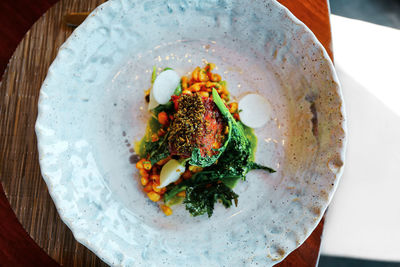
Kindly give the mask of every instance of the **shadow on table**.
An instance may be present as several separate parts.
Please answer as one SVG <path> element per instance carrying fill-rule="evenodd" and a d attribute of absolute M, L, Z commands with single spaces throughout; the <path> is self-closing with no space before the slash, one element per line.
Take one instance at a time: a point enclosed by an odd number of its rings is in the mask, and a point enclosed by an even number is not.
<path fill-rule="evenodd" d="M 321 256 L 319 260 L 318 267 L 400 267 L 400 263 L 392 262 L 375 261 L 369 260 L 353 259 L 351 258 L 339 257 Z"/>
<path fill-rule="evenodd" d="M 394 28 L 400 29 L 400 0 L 329 0 L 331 12 L 336 15 L 338 15 L 346 17 L 365 21 Z"/>

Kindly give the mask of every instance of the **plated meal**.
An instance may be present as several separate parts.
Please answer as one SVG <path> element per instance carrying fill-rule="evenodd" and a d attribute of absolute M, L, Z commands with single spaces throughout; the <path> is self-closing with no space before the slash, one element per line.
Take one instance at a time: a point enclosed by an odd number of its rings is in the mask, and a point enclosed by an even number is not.
<path fill-rule="evenodd" d="M 149 109 L 153 116 L 149 120 L 146 133 L 142 140 L 136 144 L 135 151 L 142 157 L 136 166 L 140 174 L 140 182 L 149 199 L 154 202 L 165 201 L 159 206 L 167 216 L 172 214 L 171 205 L 183 202 L 191 215 L 196 216 L 207 213 L 210 218 L 216 202 L 221 202 L 227 209 L 234 202 L 237 206 L 238 196 L 233 190 L 239 180 L 245 180 L 246 174 L 252 169 L 261 169 L 271 172 L 276 172 L 271 168 L 255 163 L 255 152 L 257 139 L 252 129 L 241 122 L 239 113 L 243 111 L 238 109 L 238 103 L 234 102 L 229 103 L 230 94 L 227 88 L 227 82 L 221 80 L 221 76 L 212 72 L 216 64 L 208 63 L 203 69 L 197 67 L 192 73 L 190 78 L 186 76 L 179 78 L 178 74 L 170 68 L 166 68 L 157 76 L 154 66 L 151 82 L 153 86 L 147 91 L 146 98 L 149 103 Z M 249 116 L 247 123 L 251 125 L 258 122 L 256 117 L 260 116 L 266 121 L 269 114 L 262 114 L 263 105 L 269 105 L 264 101 L 259 107 L 257 101 L 247 102 L 241 107 L 254 112 L 253 116 Z"/>
<path fill-rule="evenodd" d="M 246 1 L 230 0 L 158 1 L 110 0 L 99 7 L 75 31 L 60 49 L 41 88 L 36 126 L 41 171 L 61 218 L 72 231 L 76 239 L 111 266 L 238 266 L 270 266 L 279 262 L 305 241 L 320 221 L 336 189 L 343 169 L 345 142 L 345 118 L 341 91 L 331 59 L 312 32 L 275 0 Z"/>

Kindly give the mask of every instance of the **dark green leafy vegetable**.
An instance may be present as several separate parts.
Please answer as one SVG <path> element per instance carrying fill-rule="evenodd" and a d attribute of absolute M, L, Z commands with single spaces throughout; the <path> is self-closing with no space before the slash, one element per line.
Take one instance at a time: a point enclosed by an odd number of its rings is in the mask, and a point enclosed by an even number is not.
<path fill-rule="evenodd" d="M 260 169 L 275 173 L 274 169 L 258 164 L 253 161 L 251 144 L 247 138 L 242 124 L 234 119 L 214 88 L 213 93 L 213 100 L 228 123 L 229 131 L 227 139 L 224 145 L 224 150 L 218 160 L 217 164 L 205 168 L 204 171 L 197 173 L 190 179 L 182 182 L 169 188 L 164 196 L 164 200 L 167 201 L 172 198 L 181 191 L 186 191 L 186 197 L 184 201 L 186 208 L 194 217 L 206 213 L 211 217 L 214 207 L 214 203 L 220 200 L 225 207 L 230 207 L 233 199 L 236 204 L 238 195 L 232 191 L 232 190 L 240 179 L 245 180 L 245 176 L 251 170 L 256 169 Z M 192 164 L 192 160 L 188 163 Z"/>
<path fill-rule="evenodd" d="M 170 101 L 165 104 L 161 104 L 156 107 L 152 110 L 153 115 L 156 117 L 157 117 L 159 113 L 163 111 L 167 113 L 168 114 L 172 114 L 174 110 L 174 105 L 172 101 Z"/>
<path fill-rule="evenodd" d="M 192 152 L 191 158 L 189 163 L 192 165 L 202 167 L 206 167 L 210 166 L 215 163 L 222 154 L 224 151 L 228 142 L 227 140 L 222 147 L 218 149 L 212 149 L 217 152 L 219 152 L 211 156 L 202 156 L 199 148 L 194 148 Z"/>
<path fill-rule="evenodd" d="M 258 164 L 254 162 L 251 162 L 249 168 L 251 170 L 259 169 L 268 171 L 268 172 L 272 173 L 276 172 L 275 170 L 269 167 Z"/>
<path fill-rule="evenodd" d="M 179 84 L 176 88 L 174 92 L 174 95 L 179 96 L 182 92 L 182 88 L 180 82 Z"/>
<path fill-rule="evenodd" d="M 157 141 L 154 142 L 150 141 L 145 142 L 144 149 L 145 147 L 145 154 L 148 158 L 150 161 L 152 165 L 161 160 L 168 157 L 169 155 L 168 144 L 167 137 L 168 139 L 168 134 L 167 134 L 161 138 Z"/>
<path fill-rule="evenodd" d="M 273 169 L 254 163 L 252 157 L 252 150 L 251 145 L 245 134 L 242 124 L 237 122 L 230 113 L 224 102 L 222 100 L 214 88 L 212 93 L 214 101 L 224 117 L 227 119 L 229 127 L 229 142 L 224 153 L 220 158 L 218 162 L 213 168 L 214 169 L 224 173 L 236 176 L 242 176 L 243 181 L 245 179 L 245 175 L 252 169 L 262 169 L 266 170 L 270 172 L 275 172 Z"/>
<path fill-rule="evenodd" d="M 166 203 L 168 202 L 179 193 L 186 190 L 188 182 L 188 180 L 182 182 L 177 185 L 171 184 L 168 187 L 167 185 L 167 190 L 165 194 L 164 195 L 164 202 Z"/>
<path fill-rule="evenodd" d="M 213 183 L 205 184 L 199 184 L 192 187 L 188 187 L 186 190 L 186 196 L 184 200 L 185 205 L 187 210 L 194 216 L 198 216 L 207 213 L 208 217 L 212 216 L 214 208 L 214 205 L 219 199 L 223 205 L 228 209 L 232 204 L 232 200 L 234 200 L 236 204 L 237 202 L 238 195 L 232 191 L 229 187 L 222 183 L 217 183 Z"/>
<path fill-rule="evenodd" d="M 237 177 L 231 176 L 227 176 L 215 171 L 204 171 L 195 174 L 190 180 L 183 181 L 179 184 L 167 188 L 167 192 L 164 196 L 164 201 L 168 202 L 176 196 L 179 192 L 186 191 L 186 196 L 183 202 L 186 205 L 186 209 L 194 216 L 201 215 L 207 213 L 209 217 L 212 215 L 215 202 L 220 200 L 226 208 L 230 207 L 233 199 L 237 206 L 237 199 L 238 195 L 232 191 L 233 186 L 231 181 L 237 181 Z"/>

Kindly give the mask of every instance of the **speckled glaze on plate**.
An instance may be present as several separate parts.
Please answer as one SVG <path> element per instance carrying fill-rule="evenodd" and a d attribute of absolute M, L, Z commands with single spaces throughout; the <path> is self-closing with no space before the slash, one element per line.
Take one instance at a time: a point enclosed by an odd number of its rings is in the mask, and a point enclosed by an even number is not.
<path fill-rule="evenodd" d="M 311 32 L 286 9 L 275 1 L 181 0 L 145 1 L 112 0 L 97 8 L 63 45 L 50 68 L 40 93 L 38 118 L 36 124 L 41 171 L 62 219 L 71 229 L 76 239 L 90 249 L 108 264 L 118 266 L 235 266 L 272 265 L 280 261 L 306 239 L 319 222 L 336 188 L 343 168 L 345 140 L 344 107 L 338 82 L 332 63 L 324 49 Z M 152 67 L 172 67 L 182 75 L 206 61 L 216 63 L 218 72 L 227 80 L 230 91 L 237 99 L 250 92 L 257 92 L 269 100 L 272 108 L 272 116 L 266 126 L 255 131 L 259 139 L 255 161 L 277 169 L 277 173 L 271 174 L 261 171 L 253 171 L 248 174 L 247 181 L 239 183 L 235 190 L 240 195 L 238 207 L 226 209 L 218 205 L 212 218 L 190 216 L 183 206 L 175 207 L 173 216 L 165 217 L 156 205 L 146 198 L 138 185 L 136 168 L 128 161 L 133 154 L 129 145 L 142 136 L 149 117 L 143 91 L 149 87 Z"/>

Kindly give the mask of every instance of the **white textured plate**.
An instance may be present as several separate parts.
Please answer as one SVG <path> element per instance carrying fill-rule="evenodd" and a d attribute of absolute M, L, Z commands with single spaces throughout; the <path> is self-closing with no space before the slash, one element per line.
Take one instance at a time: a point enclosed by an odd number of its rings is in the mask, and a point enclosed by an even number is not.
<path fill-rule="evenodd" d="M 343 103 L 336 75 L 327 54 L 311 32 L 283 7 L 274 1 L 262 1 L 196 0 L 142 1 L 112 0 L 97 8 L 63 45 L 49 71 L 40 93 L 39 110 L 36 128 L 42 173 L 62 219 L 72 230 L 76 239 L 96 253 L 101 259 L 112 265 L 137 266 L 204 266 L 271 265 L 280 261 L 306 239 L 318 223 L 328 204 L 336 187 L 342 170 L 345 140 Z M 226 210 L 219 204 L 210 220 L 206 216 L 193 218 L 181 206 L 174 209 L 174 215 L 166 218 L 156 205 L 145 197 L 138 186 L 136 169 L 129 161 L 131 154 L 129 144 L 143 135 L 148 115 L 143 91 L 149 87 L 152 67 L 172 67 L 183 75 L 205 60 L 216 63 L 219 73 L 227 80 L 232 95 L 239 98 L 249 92 L 256 92 L 268 99 L 272 107 L 272 118 L 266 126 L 255 131 L 259 138 L 256 161 L 278 169 L 275 175 L 260 171 L 251 171 L 246 181 L 238 184 L 236 191 L 240 196 L 238 206 Z"/>

